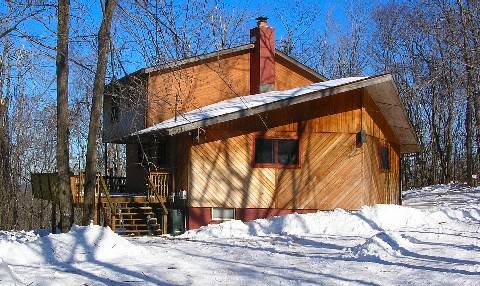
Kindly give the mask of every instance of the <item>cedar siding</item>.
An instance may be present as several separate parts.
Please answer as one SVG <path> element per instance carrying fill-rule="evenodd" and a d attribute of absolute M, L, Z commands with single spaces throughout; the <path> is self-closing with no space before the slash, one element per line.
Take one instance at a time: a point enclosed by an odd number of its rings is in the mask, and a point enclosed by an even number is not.
<path fill-rule="evenodd" d="M 215 58 L 202 62 L 197 62 L 177 70 L 170 70 L 151 73 L 148 80 L 148 102 L 147 127 L 171 118 L 175 117 L 175 101 L 177 96 L 177 115 L 208 105 L 234 97 L 250 95 L 250 70 L 251 50 L 245 50 L 238 53 L 230 54 L 221 58 Z M 312 75 L 308 75 L 299 68 L 279 57 L 275 57 L 275 70 L 276 90 L 285 90 L 321 81 Z"/>
<path fill-rule="evenodd" d="M 363 205 L 379 203 L 398 203 L 398 169 L 399 163 L 398 150 L 387 126 L 381 124 L 383 119 L 374 120 L 368 115 L 375 110 L 374 103 L 364 99 L 369 96 L 361 89 L 352 91 L 266 113 L 261 115 L 268 128 L 267 130 L 257 115 L 211 126 L 190 149 L 190 163 L 189 206 L 194 207 L 268 208 L 281 209 L 331 209 L 336 208 L 357 209 Z M 253 168 L 252 163 L 254 137 L 259 136 L 285 137 L 298 136 L 300 143 L 300 168 Z M 391 172 L 385 172 L 380 170 L 376 141 L 384 141 L 391 144 Z M 356 135 L 362 128 L 367 130 L 367 142 L 361 147 L 357 147 Z M 375 118 L 382 116 L 376 113 Z"/>

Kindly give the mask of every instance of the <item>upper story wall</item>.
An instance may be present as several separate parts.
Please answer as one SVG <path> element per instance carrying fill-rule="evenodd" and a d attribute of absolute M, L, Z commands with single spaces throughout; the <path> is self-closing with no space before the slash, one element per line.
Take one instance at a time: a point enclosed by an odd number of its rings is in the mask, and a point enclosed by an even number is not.
<path fill-rule="evenodd" d="M 309 74 L 304 71 L 298 66 L 292 63 L 287 61 L 277 54 L 275 57 L 275 90 L 286 90 L 302 86 L 305 86 L 313 83 L 320 82 L 321 80 Z"/>
<path fill-rule="evenodd" d="M 399 144 L 399 140 L 395 137 L 394 133 L 384 117 L 378 107 L 372 99 L 367 92 L 363 92 L 362 97 L 362 103 L 363 107 L 362 112 L 362 126 L 365 131 L 367 135 L 371 136 L 380 140 L 387 141 L 394 144 Z"/>
<path fill-rule="evenodd" d="M 147 127 L 201 107 L 234 97 L 249 95 L 251 90 L 250 86 L 252 51 L 247 50 L 221 58 L 217 58 L 168 71 L 163 71 L 150 74 L 148 80 L 148 106 L 146 122 Z M 276 55 L 275 60 L 275 90 L 284 90 L 307 85 L 321 80 L 303 71 L 298 67 Z"/>
<path fill-rule="evenodd" d="M 103 142 L 122 142 L 123 138 L 136 131 L 145 128 L 146 88 L 146 81 L 143 77 L 131 76 L 118 82 L 110 84 L 105 88 L 103 110 Z"/>
<path fill-rule="evenodd" d="M 213 59 L 206 61 L 168 71 L 163 71 L 150 74 L 148 80 L 148 99 L 147 126 L 149 126 L 180 115 L 185 112 L 213 103 L 236 96 L 249 94 L 249 88 L 250 72 L 249 68 L 250 62 L 250 53 L 245 52 L 238 54 L 233 54 L 219 60 Z"/>

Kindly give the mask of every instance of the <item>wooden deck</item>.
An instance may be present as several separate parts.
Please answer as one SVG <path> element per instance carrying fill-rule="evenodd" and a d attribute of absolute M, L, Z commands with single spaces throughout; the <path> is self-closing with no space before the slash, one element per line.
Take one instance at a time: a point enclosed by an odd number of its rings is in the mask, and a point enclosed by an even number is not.
<path fill-rule="evenodd" d="M 113 230 L 125 235 L 155 235 L 167 233 L 167 220 L 168 210 L 166 206 L 167 200 L 170 194 L 174 192 L 174 178 L 172 173 L 166 172 L 150 172 L 148 179 L 148 183 L 143 194 L 127 193 L 125 183 L 126 181 L 124 177 L 111 177 L 98 175 L 97 178 L 95 192 L 95 214 L 94 223 L 110 227 Z M 31 174 L 32 187 L 35 198 L 50 200 L 56 204 L 58 201 L 56 197 L 58 182 L 58 175 L 55 173 L 44 173 L 42 174 Z M 70 181 L 73 205 L 80 208 L 84 203 L 85 173 L 70 176 Z"/>

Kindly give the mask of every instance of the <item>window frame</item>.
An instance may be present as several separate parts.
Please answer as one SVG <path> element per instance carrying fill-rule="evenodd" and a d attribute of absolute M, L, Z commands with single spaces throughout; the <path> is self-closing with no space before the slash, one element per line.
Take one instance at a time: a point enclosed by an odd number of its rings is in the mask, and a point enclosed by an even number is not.
<path fill-rule="evenodd" d="M 390 146 L 387 142 L 383 142 L 381 140 L 378 144 L 379 167 L 379 168 L 381 172 L 391 172 L 392 170 L 392 162 Z M 384 161 L 384 151 L 385 149 L 387 153 L 388 163 L 388 168 L 385 168 Z"/>
<path fill-rule="evenodd" d="M 255 136 L 254 135 L 253 140 L 251 154 L 251 166 L 254 168 L 265 168 L 288 169 L 296 169 L 301 168 L 301 152 L 302 148 L 301 145 L 301 141 L 298 135 L 269 136 L 265 135 Z M 284 165 L 278 162 L 278 140 L 296 140 L 298 143 L 298 160 L 297 164 Z M 256 164 L 255 158 L 256 160 L 256 149 L 257 139 L 273 140 L 274 156 L 274 161 L 278 163 L 257 163 Z"/>

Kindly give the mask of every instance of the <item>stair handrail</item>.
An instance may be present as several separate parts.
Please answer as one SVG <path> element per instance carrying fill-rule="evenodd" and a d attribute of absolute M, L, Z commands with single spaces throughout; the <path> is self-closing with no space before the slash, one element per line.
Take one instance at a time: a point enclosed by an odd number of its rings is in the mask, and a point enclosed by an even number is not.
<path fill-rule="evenodd" d="M 116 209 L 111 199 L 110 195 L 109 190 L 103 177 L 101 176 L 99 176 L 101 186 L 104 192 L 107 199 L 107 203 L 108 203 L 110 208 L 112 211 L 112 212 L 116 213 Z M 101 196 L 101 192 L 99 195 Z"/>
<path fill-rule="evenodd" d="M 117 211 L 115 206 L 112 201 L 110 195 L 109 190 L 103 177 L 102 176 L 98 176 L 100 181 L 100 185 L 103 190 L 104 193 L 111 211 L 111 224 L 110 226 L 113 231 L 115 230 L 115 219 Z M 105 210 L 100 199 L 100 206 L 104 212 L 104 216 L 105 214 Z M 101 199 L 101 192 L 99 192 L 99 196 Z"/>

